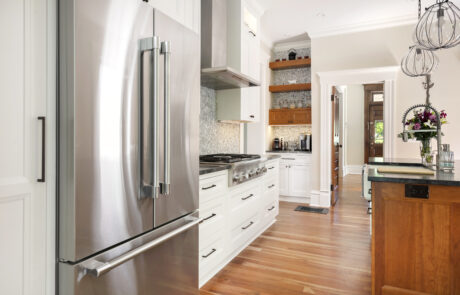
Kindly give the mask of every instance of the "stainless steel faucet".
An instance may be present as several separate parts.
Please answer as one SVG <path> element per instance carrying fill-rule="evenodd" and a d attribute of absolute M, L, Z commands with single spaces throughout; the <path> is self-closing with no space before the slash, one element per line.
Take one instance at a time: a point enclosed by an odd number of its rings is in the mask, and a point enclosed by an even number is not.
<path fill-rule="evenodd" d="M 403 133 L 402 137 L 404 142 L 407 142 L 409 138 L 409 133 L 428 132 L 433 132 L 433 130 L 406 130 L 406 119 L 408 114 L 413 110 L 419 108 L 432 109 L 436 116 L 436 120 L 437 130 L 436 128 L 437 136 L 437 146 L 436 165 L 436 169 L 440 171 L 440 153 L 442 149 L 441 136 L 442 138 L 441 127 L 441 120 L 440 113 L 433 107 L 429 103 L 427 104 L 418 104 L 411 107 L 404 113 L 402 121 L 403 127 Z"/>

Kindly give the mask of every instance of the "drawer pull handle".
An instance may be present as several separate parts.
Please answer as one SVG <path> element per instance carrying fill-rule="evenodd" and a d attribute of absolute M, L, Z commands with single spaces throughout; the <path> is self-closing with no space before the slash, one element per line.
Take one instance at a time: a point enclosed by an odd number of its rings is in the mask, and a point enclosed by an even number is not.
<path fill-rule="evenodd" d="M 202 190 L 206 190 L 211 189 L 217 186 L 214 184 L 212 185 L 211 186 L 202 188 Z"/>
<path fill-rule="evenodd" d="M 251 221 L 247 226 L 242 227 L 242 230 L 246 230 L 247 229 L 255 223 Z"/>
<path fill-rule="evenodd" d="M 211 214 L 211 215 L 203 219 L 201 222 L 203 222 L 212 218 L 218 215 L 214 213 Z"/>
<path fill-rule="evenodd" d="M 275 187 L 275 184 L 273 184 L 267 187 L 270 189 L 272 188 Z"/>
<path fill-rule="evenodd" d="M 241 198 L 241 200 L 246 200 L 254 196 L 255 195 L 251 194 L 246 197 Z"/>
<path fill-rule="evenodd" d="M 276 206 L 272 206 L 272 207 L 268 209 L 268 211 L 272 211 L 275 207 Z"/>
<path fill-rule="evenodd" d="M 215 252 L 216 252 L 216 249 L 214 248 L 206 255 L 202 255 L 202 258 L 207 258 Z"/>
<path fill-rule="evenodd" d="M 295 158 L 280 158 L 283 160 L 295 160 Z"/>
<path fill-rule="evenodd" d="M 276 167 L 271 166 L 273 167 L 270 167 L 267 169 L 271 170 L 275 168 Z"/>

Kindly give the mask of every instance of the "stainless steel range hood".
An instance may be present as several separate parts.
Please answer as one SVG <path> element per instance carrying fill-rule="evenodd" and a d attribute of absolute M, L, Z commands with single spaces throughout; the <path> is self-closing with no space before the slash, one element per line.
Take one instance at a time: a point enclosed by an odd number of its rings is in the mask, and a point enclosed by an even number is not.
<path fill-rule="evenodd" d="M 227 30 L 227 0 L 202 0 L 201 5 L 201 85 L 210 88 L 217 90 L 230 89 L 256 86 L 260 86 L 259 82 L 244 74 L 228 65 Z"/>

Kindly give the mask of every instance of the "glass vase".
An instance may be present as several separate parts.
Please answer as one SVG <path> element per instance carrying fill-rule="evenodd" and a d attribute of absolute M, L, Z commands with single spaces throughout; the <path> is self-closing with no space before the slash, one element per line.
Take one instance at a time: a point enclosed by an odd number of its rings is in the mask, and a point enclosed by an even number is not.
<path fill-rule="evenodd" d="M 433 164 L 433 155 L 431 145 L 431 139 L 424 139 L 426 140 L 422 140 L 420 146 L 420 153 L 422 160 L 423 164 L 428 165 Z"/>

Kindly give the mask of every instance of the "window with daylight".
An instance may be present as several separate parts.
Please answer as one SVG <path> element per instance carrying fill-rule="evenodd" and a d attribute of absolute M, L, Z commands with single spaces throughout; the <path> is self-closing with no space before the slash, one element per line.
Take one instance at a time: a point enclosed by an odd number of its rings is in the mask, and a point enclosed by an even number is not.
<path fill-rule="evenodd" d="M 384 125 L 383 120 L 376 120 L 375 122 L 374 120 L 375 131 L 374 142 L 377 144 L 383 144 L 384 138 Z"/>
<path fill-rule="evenodd" d="M 384 94 L 382 93 L 373 93 L 372 96 L 372 101 L 375 102 L 383 102 L 384 100 Z"/>

